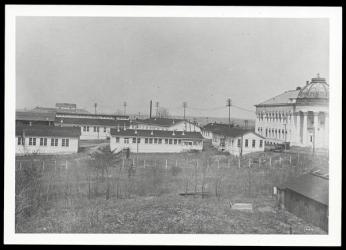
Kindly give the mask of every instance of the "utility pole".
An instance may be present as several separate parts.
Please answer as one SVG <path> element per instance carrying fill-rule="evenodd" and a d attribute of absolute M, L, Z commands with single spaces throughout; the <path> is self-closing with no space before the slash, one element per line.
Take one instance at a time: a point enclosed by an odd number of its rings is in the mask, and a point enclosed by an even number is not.
<path fill-rule="evenodd" d="M 187 130 L 187 126 L 186 128 L 187 124 L 186 126 L 185 114 L 187 106 L 187 102 L 185 102 L 187 101 L 183 102 L 184 116 L 185 130 Z"/>
<path fill-rule="evenodd" d="M 97 110 L 96 112 L 97 108 L 97 103 L 94 103 L 95 114 L 96 116 Z"/>
<path fill-rule="evenodd" d="M 124 116 L 126 114 L 126 110 L 127 102 L 125 100 L 123 104 L 124 108 Z"/>
<path fill-rule="evenodd" d="M 155 107 L 156 105 L 156 117 L 158 117 L 159 103 L 160 102 L 156 102 Z"/>
<path fill-rule="evenodd" d="M 230 112 L 230 107 L 232 106 L 232 102 L 230 98 L 228 98 L 226 102 L 226 105 L 229 109 L 229 129 L 231 127 Z"/>

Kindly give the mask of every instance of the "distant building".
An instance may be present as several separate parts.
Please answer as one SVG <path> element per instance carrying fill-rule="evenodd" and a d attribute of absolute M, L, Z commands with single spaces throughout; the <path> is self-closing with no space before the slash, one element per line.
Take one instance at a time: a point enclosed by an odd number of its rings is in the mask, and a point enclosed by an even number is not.
<path fill-rule="evenodd" d="M 278 144 L 289 141 L 291 145 L 306 147 L 325 148 L 329 148 L 329 86 L 324 78 L 318 76 L 310 81 L 302 88 L 299 87 L 295 90 L 290 90 L 257 105 L 256 105 L 256 132 L 265 137 L 267 142 L 271 144 Z"/>
<path fill-rule="evenodd" d="M 327 177 L 317 175 L 309 173 L 290 180 L 284 184 L 277 187 L 277 191 L 278 205 L 299 217 L 312 224 L 319 227 L 328 233 L 328 217 L 329 181 Z"/>
<path fill-rule="evenodd" d="M 212 136 L 212 145 L 219 150 L 222 151 L 228 152 L 233 155 L 237 156 L 241 156 L 249 153 L 256 152 L 263 152 L 264 150 L 265 138 L 258 134 L 252 131 L 234 127 L 228 128 L 230 127 L 219 127 L 219 130 L 211 130 Z"/>
<path fill-rule="evenodd" d="M 70 113 L 85 114 L 89 114 L 91 113 L 84 109 L 79 109 L 76 104 L 62 103 L 56 103 L 56 104 L 55 108 L 45 107 L 36 107 L 31 111 L 38 112 L 48 112 L 65 113 Z"/>
<path fill-rule="evenodd" d="M 202 135 L 198 132 L 175 131 L 131 129 L 118 128 L 116 129 L 111 129 L 111 133 L 110 146 L 111 151 L 117 152 L 125 148 L 129 148 L 131 152 L 148 153 L 175 153 L 193 150 L 202 151 L 203 147 L 203 139 Z"/>
<path fill-rule="evenodd" d="M 196 123 L 181 119 L 167 118 L 163 118 L 153 117 L 155 118 L 150 118 L 142 120 L 134 120 L 131 126 L 132 129 L 136 129 L 153 130 L 178 131 L 199 132 L 201 132 L 201 130 L 197 123 Z"/>
<path fill-rule="evenodd" d="M 30 125 L 28 126 L 35 125 L 43 125 L 52 126 L 54 125 L 55 117 L 55 112 L 41 112 L 23 111 L 16 111 L 16 126 L 25 125 Z"/>
<path fill-rule="evenodd" d="M 119 116 L 105 115 L 94 115 L 90 114 L 86 115 L 74 115 L 70 114 L 64 115 L 58 114 L 55 120 L 55 125 L 63 127 L 78 127 L 81 132 L 80 140 L 86 140 L 105 139 L 110 138 L 110 132 L 111 128 L 116 128 L 119 126 L 127 128 L 131 125 L 129 119 L 123 116 L 117 117 Z"/>
<path fill-rule="evenodd" d="M 79 144 L 80 130 L 77 128 L 66 127 L 43 126 L 16 126 L 16 155 L 37 154 L 63 154 L 76 153 L 78 152 Z"/>

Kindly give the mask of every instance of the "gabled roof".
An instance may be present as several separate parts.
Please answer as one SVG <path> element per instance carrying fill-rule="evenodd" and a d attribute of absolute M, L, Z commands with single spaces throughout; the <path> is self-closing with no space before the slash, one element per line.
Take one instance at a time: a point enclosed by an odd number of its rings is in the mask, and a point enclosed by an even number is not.
<path fill-rule="evenodd" d="M 228 124 L 216 123 L 210 123 L 203 127 L 203 130 L 211 131 L 212 133 L 223 136 L 230 137 L 237 137 L 250 133 L 255 134 L 255 135 L 264 139 L 266 139 L 264 137 L 256 133 L 252 130 L 236 127 L 229 127 L 229 125 Z"/>
<path fill-rule="evenodd" d="M 162 118 L 147 118 L 149 119 L 139 120 L 135 120 L 134 123 L 141 124 L 154 125 L 158 126 L 169 127 L 174 125 L 180 122 L 184 122 L 184 120 L 182 119 L 163 118 Z M 187 120 L 186 122 L 188 122 Z"/>
<path fill-rule="evenodd" d="M 211 131 L 215 134 L 224 136 L 232 138 L 242 136 L 246 134 L 251 133 L 263 139 L 265 139 L 266 138 L 258 134 L 251 130 L 240 128 L 236 128 L 232 127 L 230 128 L 224 128 L 219 130 L 213 131 Z"/>
<path fill-rule="evenodd" d="M 25 136 L 25 137 L 30 136 L 38 136 L 36 137 L 43 136 L 66 137 L 78 137 L 82 134 L 80 128 L 74 127 L 67 127 L 47 126 L 16 126 L 16 136 L 23 136 L 23 132 Z"/>
<path fill-rule="evenodd" d="M 289 104 L 294 103 L 295 99 L 297 98 L 300 91 L 301 90 L 291 90 L 283 93 L 267 100 L 255 106 L 267 106 L 276 105 Z"/>
<path fill-rule="evenodd" d="M 192 132 L 174 131 L 174 135 L 173 136 L 173 131 L 155 130 L 143 130 L 127 129 L 125 131 L 122 127 L 118 130 L 117 128 L 112 128 L 110 132 L 112 136 L 116 136 L 143 137 L 149 137 L 164 138 L 168 138 L 189 139 L 198 139 L 202 140 L 204 139 L 200 132 Z M 136 133 L 137 130 L 137 135 Z"/>
<path fill-rule="evenodd" d="M 16 120 L 25 121 L 54 121 L 55 119 L 55 112 L 41 112 L 23 111 L 16 111 Z"/>
<path fill-rule="evenodd" d="M 329 182 L 328 178 L 326 178 L 316 175 L 309 173 L 296 178 L 293 178 L 278 188 L 285 189 L 289 189 L 306 197 L 326 205 L 328 205 L 329 193 Z"/>
<path fill-rule="evenodd" d="M 100 119 L 82 118 L 78 118 L 62 117 L 58 117 L 55 119 L 55 123 L 61 124 L 61 120 L 63 124 L 81 125 L 100 126 L 124 126 L 128 127 L 130 125 L 130 121 L 128 120 L 122 120 L 104 119 Z"/>
<path fill-rule="evenodd" d="M 215 123 L 209 123 L 202 127 L 203 130 L 214 131 L 221 130 L 219 129 L 229 128 L 229 124 L 222 123 L 218 123 L 214 122 Z M 231 127 L 234 127 L 233 123 L 232 125 L 231 123 Z"/>

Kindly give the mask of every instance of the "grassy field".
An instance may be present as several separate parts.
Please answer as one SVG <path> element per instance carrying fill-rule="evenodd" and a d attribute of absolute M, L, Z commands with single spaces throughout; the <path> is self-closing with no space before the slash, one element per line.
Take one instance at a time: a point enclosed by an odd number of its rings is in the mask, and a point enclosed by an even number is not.
<path fill-rule="evenodd" d="M 234 157 L 211 150 L 199 153 L 163 154 L 131 154 L 128 159 L 123 155 L 113 156 L 105 149 L 89 155 L 87 151 L 67 156 L 34 156 L 16 157 L 16 233 L 25 233 L 43 232 L 52 233 L 240 233 L 254 233 L 285 234 L 290 233 L 290 226 L 294 234 L 325 234 L 322 230 L 307 223 L 289 213 L 277 209 L 275 199 L 272 194 L 273 186 L 283 182 L 291 177 L 300 175 L 315 168 L 321 168 L 328 164 L 328 159 L 301 154 L 264 153 L 249 155 L 240 160 Z M 249 202 L 253 204 L 253 212 L 237 211 L 230 209 L 229 202 Z M 205 195 L 180 195 L 195 192 L 203 193 Z"/>

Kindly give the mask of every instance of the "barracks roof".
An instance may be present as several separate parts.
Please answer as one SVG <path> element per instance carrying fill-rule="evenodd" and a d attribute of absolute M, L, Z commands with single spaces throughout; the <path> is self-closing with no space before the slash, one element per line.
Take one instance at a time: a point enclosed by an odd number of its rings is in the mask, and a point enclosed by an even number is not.
<path fill-rule="evenodd" d="M 41 112 L 23 111 L 16 111 L 16 120 L 35 121 L 54 121 L 55 119 L 55 112 Z"/>
<path fill-rule="evenodd" d="M 198 132 L 192 132 L 174 131 L 154 130 L 143 130 L 137 129 L 139 130 L 131 129 L 125 129 L 121 128 L 118 130 L 117 128 L 113 128 L 110 132 L 112 136 L 122 136 L 137 137 L 135 136 L 144 137 L 153 137 L 168 138 L 189 139 L 199 139 L 203 140 L 203 136 Z M 137 130 L 137 135 L 136 133 Z"/>
<path fill-rule="evenodd" d="M 22 136 L 24 132 L 25 137 L 26 136 L 45 136 L 64 137 L 78 137 L 82 134 L 80 128 L 74 127 L 68 127 L 48 126 L 16 126 L 16 136 Z"/>
<path fill-rule="evenodd" d="M 61 122 L 64 124 L 84 125 L 88 125 L 93 126 L 93 125 L 98 126 L 124 126 L 128 127 L 130 123 L 130 121 L 128 120 L 123 120 L 105 119 L 101 119 L 83 118 L 79 118 L 61 117 L 57 117 L 55 120 L 55 122 L 60 124 Z"/>
<path fill-rule="evenodd" d="M 278 188 L 283 189 L 289 189 L 306 197 L 326 205 L 328 205 L 329 193 L 329 182 L 328 178 L 323 177 L 310 173 L 301 176 L 297 178 L 294 178 L 285 183 Z"/>
<path fill-rule="evenodd" d="M 229 137 L 238 137 L 244 135 L 248 133 L 252 133 L 259 137 L 263 138 L 264 140 L 264 137 L 256 133 L 252 130 L 236 127 L 229 127 L 229 125 L 228 124 L 224 124 L 210 123 L 203 127 L 204 130 L 210 131 L 214 133 L 215 134 L 221 135 Z"/>
<path fill-rule="evenodd" d="M 135 120 L 134 123 L 142 124 L 140 123 L 151 125 L 155 125 L 159 126 L 168 127 L 175 125 L 177 123 L 185 121 L 182 119 L 163 118 L 147 118 L 149 119 L 139 120 Z"/>

